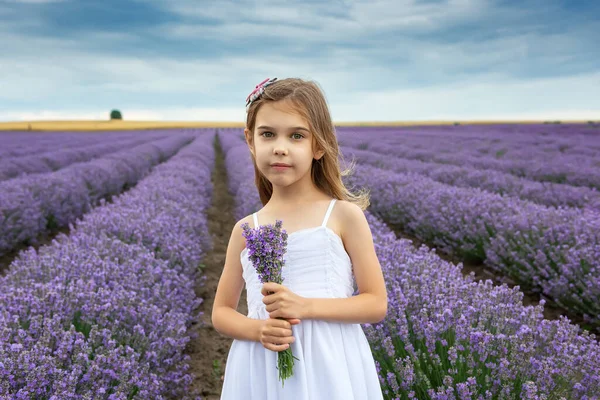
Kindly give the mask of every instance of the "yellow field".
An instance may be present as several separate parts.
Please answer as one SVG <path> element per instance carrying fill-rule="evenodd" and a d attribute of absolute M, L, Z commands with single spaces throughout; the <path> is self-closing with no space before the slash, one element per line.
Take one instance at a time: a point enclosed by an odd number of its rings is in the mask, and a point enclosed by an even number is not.
<path fill-rule="evenodd" d="M 0 122 L 0 131 L 5 130 L 65 131 L 87 131 L 120 130 L 157 129 L 178 128 L 228 127 L 244 127 L 244 122 L 210 121 L 157 121 L 89 120 L 77 120 L 75 121 L 30 121 L 8 122 Z M 538 124 L 545 121 L 383 121 L 363 122 L 339 122 L 334 124 L 337 126 L 403 126 L 426 125 L 451 125 L 456 123 L 465 124 L 504 124 L 508 123 L 513 124 Z M 587 123 L 587 121 L 566 121 L 562 120 L 561 123 Z"/>

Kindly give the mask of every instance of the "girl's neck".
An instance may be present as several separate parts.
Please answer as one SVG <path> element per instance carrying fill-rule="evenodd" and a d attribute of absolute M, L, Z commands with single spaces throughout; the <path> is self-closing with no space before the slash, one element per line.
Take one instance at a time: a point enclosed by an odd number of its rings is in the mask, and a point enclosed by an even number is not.
<path fill-rule="evenodd" d="M 320 189 L 310 179 L 304 182 L 299 181 L 294 184 L 284 187 L 273 185 L 273 192 L 269 201 L 265 206 L 277 208 L 289 208 L 305 205 L 319 201 L 330 199 L 331 198 Z"/>

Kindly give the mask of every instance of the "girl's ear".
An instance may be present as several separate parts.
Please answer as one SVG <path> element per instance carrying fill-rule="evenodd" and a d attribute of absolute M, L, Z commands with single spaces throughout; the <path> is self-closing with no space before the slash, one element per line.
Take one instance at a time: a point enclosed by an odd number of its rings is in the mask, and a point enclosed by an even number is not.
<path fill-rule="evenodd" d="M 317 160 L 321 159 L 324 156 L 325 152 L 324 150 L 317 150 L 315 153 L 314 159 Z"/>
<path fill-rule="evenodd" d="M 252 132 L 247 128 L 244 129 L 244 134 L 246 142 L 252 155 L 254 155 L 254 144 Z"/>

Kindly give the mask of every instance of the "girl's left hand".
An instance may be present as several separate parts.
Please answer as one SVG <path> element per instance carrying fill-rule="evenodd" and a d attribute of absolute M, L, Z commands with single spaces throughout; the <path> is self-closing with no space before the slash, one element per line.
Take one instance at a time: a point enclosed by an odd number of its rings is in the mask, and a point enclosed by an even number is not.
<path fill-rule="evenodd" d="M 263 295 L 263 302 L 266 306 L 266 311 L 269 312 L 270 318 L 283 318 L 287 319 L 294 318 L 302 320 L 306 315 L 308 304 L 308 299 L 296 294 L 284 286 L 273 282 L 268 282 L 263 285 L 261 292 Z"/>

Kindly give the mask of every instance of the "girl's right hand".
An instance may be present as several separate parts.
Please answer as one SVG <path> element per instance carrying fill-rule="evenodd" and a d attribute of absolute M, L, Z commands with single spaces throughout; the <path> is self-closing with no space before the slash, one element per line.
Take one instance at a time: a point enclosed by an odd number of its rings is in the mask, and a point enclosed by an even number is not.
<path fill-rule="evenodd" d="M 259 340 L 266 349 L 278 352 L 285 350 L 296 340 L 292 335 L 292 331 L 291 326 L 301 323 L 299 319 L 285 319 L 270 318 L 262 320 L 259 330 Z"/>

